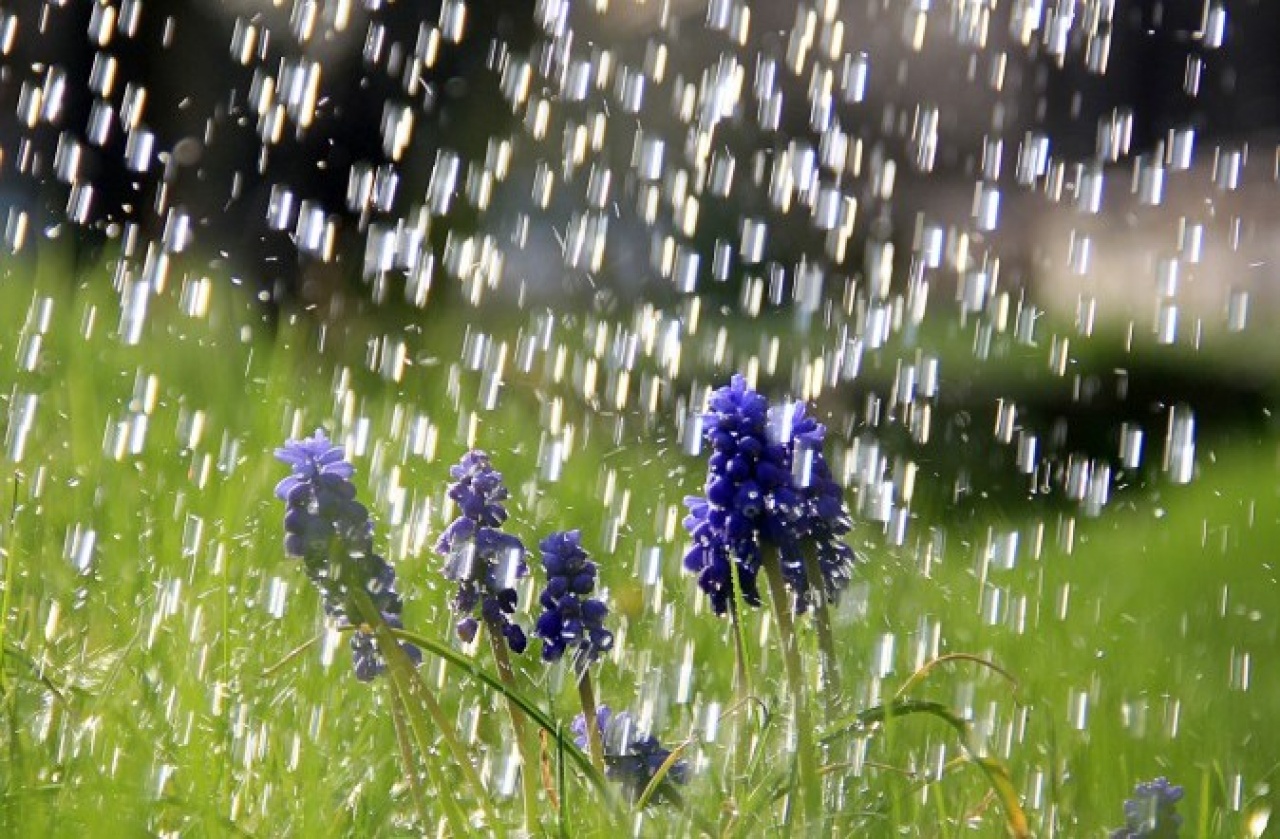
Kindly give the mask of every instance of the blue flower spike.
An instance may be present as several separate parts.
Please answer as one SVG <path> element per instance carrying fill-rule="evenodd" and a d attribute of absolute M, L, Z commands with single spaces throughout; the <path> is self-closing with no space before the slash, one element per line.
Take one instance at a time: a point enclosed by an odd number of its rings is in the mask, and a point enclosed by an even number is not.
<path fill-rule="evenodd" d="M 1176 812 L 1176 806 L 1183 796 L 1183 788 L 1169 783 L 1165 777 L 1159 777 L 1151 781 L 1140 783 L 1136 786 L 1133 797 L 1124 802 L 1125 826 L 1110 833 L 1111 839 L 1178 839 L 1182 818 Z"/>
<path fill-rule="evenodd" d="M 457 636 L 465 642 L 473 641 L 481 621 L 504 640 L 511 651 L 520 655 L 528 645 L 525 633 L 510 617 L 516 612 L 518 597 L 515 585 L 529 572 L 525 560 L 526 551 L 520 539 L 499 529 L 508 516 L 504 504 L 509 495 L 500 472 L 496 471 L 486 453 L 473 449 L 449 470 L 452 483 L 447 494 L 457 504 L 460 514 L 446 529 L 437 543 L 436 552 L 445 557 L 443 575 L 458 585 L 452 606 L 460 617 L 456 626 Z"/>
<path fill-rule="evenodd" d="M 826 605 L 835 602 L 850 580 L 856 556 L 842 538 L 853 527 L 839 484 L 835 481 L 822 453 L 826 429 L 808 414 L 801 402 L 773 406 L 740 375 L 733 375 L 729 384 L 712 392 L 702 419 L 704 438 L 710 449 L 704 495 L 685 499 L 689 512 L 684 523 L 693 540 L 683 565 L 696 576 L 715 613 L 733 618 L 738 691 L 744 691 L 747 677 L 740 621 L 736 620 L 737 600 L 760 607 L 759 574 L 766 576 L 797 729 L 798 783 L 803 804 L 800 833 L 820 824 L 822 804 L 821 778 L 809 720 L 808 699 L 792 617 L 813 609 L 819 644 L 826 718 L 833 718 L 839 689 L 836 649 Z"/>
<path fill-rule="evenodd" d="M 597 708 L 597 721 L 604 745 L 605 774 L 607 778 L 620 784 L 627 797 L 633 801 L 638 799 L 671 754 L 671 750 L 662 747 L 656 737 L 639 729 L 632 715 L 625 711 L 615 714 L 607 704 Z M 682 785 L 687 783 L 690 771 L 686 760 L 676 760 L 663 779 L 671 785 Z M 588 731 L 584 715 L 580 713 L 573 720 L 570 729 L 579 748 L 587 750 Z M 665 796 L 661 787 L 652 800 L 661 801 Z"/>
<path fill-rule="evenodd" d="M 711 394 L 701 425 L 711 450 L 704 495 L 685 498 L 688 514 L 683 523 L 694 541 L 684 560 L 686 569 L 695 574 L 715 613 L 724 615 L 732 604 L 732 575 L 735 564 L 743 601 L 752 606 L 761 605 L 758 579 L 765 545 L 778 549 L 784 578 L 794 594 L 794 611 L 804 613 L 815 596 L 834 602 L 850 580 L 856 555 L 841 539 L 853 526 L 839 486 L 822 454 L 826 428 L 806 413 L 803 402 L 773 406 L 739 374 Z M 821 580 L 811 580 L 805 564 L 805 551 L 813 552 Z"/>
<path fill-rule="evenodd" d="M 403 603 L 395 588 L 395 573 L 391 566 L 373 550 L 373 527 L 367 508 L 356 499 L 356 489 L 351 480 L 355 468 L 346 460 L 343 448 L 330 441 L 322 429 L 309 438 L 289 440 L 274 452 L 276 458 L 290 467 L 292 473 L 279 482 L 274 492 L 287 506 L 284 519 L 286 555 L 301 560 L 307 575 L 321 592 L 326 614 L 337 620 L 354 624 L 350 599 L 353 588 L 362 588 L 389 627 L 401 629 Z M 386 664 L 368 627 L 357 627 L 349 638 L 356 678 L 368 682 L 385 671 Z M 421 662 L 422 652 L 411 643 L 400 644 L 415 665 Z"/>
<path fill-rule="evenodd" d="M 542 656 L 545 661 L 558 661 L 568 652 L 573 652 L 576 664 L 589 664 L 613 647 L 614 635 L 602 624 L 609 610 L 601 600 L 590 597 L 595 588 L 598 568 L 581 546 L 580 530 L 554 532 L 541 541 L 542 562 L 547 574 L 547 586 L 539 597 L 543 611 L 536 624 L 535 634 L 543 640 Z"/>

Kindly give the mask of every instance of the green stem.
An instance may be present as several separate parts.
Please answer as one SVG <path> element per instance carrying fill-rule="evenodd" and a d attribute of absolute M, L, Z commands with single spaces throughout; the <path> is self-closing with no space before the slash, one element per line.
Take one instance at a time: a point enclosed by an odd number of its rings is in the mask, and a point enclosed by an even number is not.
<path fill-rule="evenodd" d="M 601 773 L 605 772 L 603 741 L 599 726 L 596 702 L 589 668 L 584 668 L 578 682 L 578 689 L 588 736 L 589 749 L 593 765 Z"/>
<path fill-rule="evenodd" d="M 569 791 L 565 781 L 566 753 L 566 740 L 562 731 L 557 727 L 555 740 L 557 748 L 556 773 L 558 796 L 558 817 L 557 821 L 561 839 L 568 839 L 569 834 L 567 814 L 569 807 Z"/>
<path fill-rule="evenodd" d="M 7 631 L 10 613 L 10 601 L 14 586 L 14 577 L 18 545 L 16 534 L 16 516 L 18 509 L 18 496 L 21 476 L 15 472 L 13 495 L 9 516 L 5 547 L 0 547 L 0 560 L 3 564 L 4 572 L 3 590 L 0 594 L 0 650 L 8 650 Z M 4 698 L 9 724 L 9 750 L 10 780 L 5 786 L 10 793 L 17 790 L 23 776 L 21 745 L 19 734 L 17 689 L 9 687 L 8 666 L 0 654 L 0 698 Z"/>
<path fill-rule="evenodd" d="M 523 694 L 504 685 L 501 679 L 476 664 L 474 660 L 432 638 L 406 629 L 389 629 L 392 637 L 401 639 L 453 666 L 491 690 L 501 694 L 523 711 L 526 717 L 556 741 L 557 753 L 577 767 L 596 794 L 596 801 L 603 803 L 613 821 L 621 824 L 627 818 L 618 805 L 617 795 L 605 781 L 604 772 L 597 769 L 591 759 L 571 739 L 566 737 L 563 726 Z M 560 794 L 562 811 L 568 789 L 562 789 Z M 563 786 L 563 771 L 560 785 Z"/>
<path fill-rule="evenodd" d="M 9 620 L 11 595 L 14 588 L 14 577 L 18 547 L 16 533 L 16 518 L 18 507 L 18 497 L 21 477 L 15 472 L 14 478 L 13 497 L 11 502 L 7 528 L 4 533 L 6 543 L 4 547 L 0 547 L 0 562 L 3 566 L 4 579 L 3 587 L 0 591 L 0 649 L 7 649 L 6 638 Z M 6 688 L 8 680 L 6 667 L 0 666 L 0 689 Z"/>
<path fill-rule="evenodd" d="M 805 571 L 811 589 L 816 595 L 809 604 L 816 628 L 822 665 L 821 669 L 824 704 L 824 721 L 829 722 L 833 716 L 840 697 L 840 680 L 824 578 L 815 552 L 809 547 L 803 551 Z"/>
<path fill-rule="evenodd" d="M 739 568 L 737 562 L 731 562 L 730 566 L 733 595 L 729 611 L 733 634 L 735 654 L 735 688 L 738 694 L 737 698 L 742 701 L 751 694 L 749 663 L 741 625 L 741 617 L 745 603 L 742 593 Z"/>
<path fill-rule="evenodd" d="M 426 709 L 464 780 L 472 789 L 493 830 L 498 831 L 501 827 L 482 781 L 441 707 L 428 692 L 415 666 L 389 632 L 389 627 L 381 621 L 374 629 L 380 650 L 387 665 L 387 674 L 400 700 L 413 737 L 424 760 L 429 760 L 432 740 L 421 712 L 422 707 Z M 441 782 L 439 791 L 446 800 L 446 809 L 455 805 L 449 786 Z"/>
<path fill-rule="evenodd" d="M 418 809 L 424 834 L 429 833 L 431 826 L 430 812 L 420 776 L 416 770 L 411 746 L 409 730 L 404 707 L 398 692 L 392 685 L 390 691 L 390 701 L 397 742 L 403 767 L 408 777 L 415 805 Z M 451 825 L 455 831 L 461 826 L 451 821 Z"/>
<path fill-rule="evenodd" d="M 807 829 L 817 830 L 821 819 L 822 795 L 817 768 L 817 760 L 799 652 L 792 619 L 792 611 L 781 570 L 781 559 L 776 546 L 769 546 L 762 563 L 769 585 L 772 606 L 778 627 L 779 640 L 794 711 L 800 792 L 802 800 L 804 821 L 800 832 L 805 833 Z"/>
<path fill-rule="evenodd" d="M 742 609 L 744 605 L 741 589 L 738 564 L 732 561 L 730 565 L 733 596 L 729 611 L 735 654 L 734 692 L 738 714 L 735 720 L 735 739 L 733 759 L 733 769 L 735 785 L 745 778 L 748 758 L 751 685 L 742 625 Z"/>
<path fill-rule="evenodd" d="M 430 755 L 434 753 L 433 742 L 422 718 L 421 707 L 412 705 L 413 688 L 402 679 L 391 675 L 389 666 L 389 679 L 396 699 L 400 704 L 412 740 L 416 741 L 419 753 L 437 790 L 447 819 L 456 833 L 463 834 L 467 832 L 467 818 L 462 811 L 456 788 L 447 783 L 432 770 Z M 495 836 L 503 833 L 486 795 L 480 798 L 480 805 L 492 827 Z M 474 769 L 468 765 L 462 770 L 464 775 L 474 777 L 476 785 L 480 783 Z M 447 742 L 453 731 L 441 728 L 442 734 L 448 733 L 444 738 Z M 408 665 L 413 666 L 402 650 L 398 650 Z"/>
<path fill-rule="evenodd" d="M 603 773 L 594 766 L 589 758 L 571 739 L 566 737 L 560 724 L 527 697 L 503 684 L 500 679 L 480 667 L 471 659 L 432 638 L 404 629 L 388 629 L 393 637 L 406 641 L 443 660 L 516 704 L 525 715 L 557 742 L 559 752 L 575 764 L 609 810 L 615 821 L 621 821 L 624 817 L 614 792 L 607 784 Z"/>
<path fill-rule="evenodd" d="M 357 624 L 372 627 L 379 649 L 387 665 L 387 674 L 402 699 L 411 730 L 424 758 L 432 742 L 419 709 L 425 709 L 432 719 L 464 780 L 472 788 L 477 800 L 493 827 L 497 829 L 499 825 L 487 792 L 467 752 L 459 741 L 450 721 L 422 680 L 421 676 L 368 596 L 361 588 L 352 586 L 348 591 L 348 599 L 352 617 Z"/>
<path fill-rule="evenodd" d="M 538 764 L 530 743 L 524 716 L 517 705 L 508 699 L 508 711 L 522 765 L 520 770 L 526 831 L 532 836 L 538 824 L 538 794 L 535 775 Z M 499 677 L 509 689 L 516 691 L 516 682 L 506 642 L 500 633 L 492 631 L 493 627 L 486 625 L 487 634 Z"/>
<path fill-rule="evenodd" d="M 627 822 L 627 816 L 621 809 L 616 791 L 607 783 L 603 769 L 597 767 L 571 737 L 566 736 L 563 726 L 535 703 L 521 693 L 502 683 L 500 679 L 477 665 L 475 661 L 435 639 L 408 630 L 387 628 L 392 637 L 407 641 L 422 650 L 445 661 L 490 689 L 503 695 L 520 709 L 525 716 L 555 740 L 558 757 L 557 768 L 559 787 L 560 813 L 564 816 L 570 791 L 565 784 L 565 767 L 568 762 L 574 764 L 595 793 L 592 805 L 604 809 L 611 830 Z"/>

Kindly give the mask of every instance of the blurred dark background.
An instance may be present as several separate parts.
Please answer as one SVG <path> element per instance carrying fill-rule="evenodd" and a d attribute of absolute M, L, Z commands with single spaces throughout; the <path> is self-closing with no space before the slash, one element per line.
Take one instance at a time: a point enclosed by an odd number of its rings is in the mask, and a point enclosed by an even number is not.
<path fill-rule="evenodd" d="M 427 31 L 443 23 L 441 2 L 292 3 L 279 6 L 253 2 L 114 3 L 18 1 L 3 12 L 10 38 L 0 74 L 0 217 L 26 210 L 31 230 L 58 229 L 92 259 L 110 242 L 161 238 L 170 208 L 181 207 L 193 221 L 194 249 L 276 301 L 297 297 L 313 301 L 341 288 L 360 295 L 363 230 L 369 221 L 403 219 L 421 200 L 439 150 L 456 149 L 465 163 L 483 160 L 490 142 L 521 132 L 512 108 L 498 92 L 502 56 L 529 53 L 549 38 L 535 17 L 556 3 L 468 0 L 461 43 L 440 42 L 437 59 L 406 85 L 406 69 Z M 912 55 L 903 23 L 919 4 L 875 1 L 842 5 L 847 52 L 866 52 L 873 72 L 865 101 L 841 107 L 846 129 L 883 153 L 908 158 L 911 115 L 921 102 L 943 103 L 937 161 L 925 172 L 900 165 L 894 198 L 880 201 L 864 183 L 856 246 L 870 235 L 889 235 L 908 245 L 913 217 L 924 206 L 965 215 L 985 139 L 1004 138 L 1008 158 L 1028 130 L 1049 136 L 1055 156 L 1084 161 L 1097 154 L 1099 122 L 1122 108 L 1132 111 L 1132 154 L 1151 151 L 1175 127 L 1195 127 L 1200 150 L 1219 140 L 1274 144 L 1280 119 L 1280 4 L 1251 0 L 1211 4 L 1154 0 L 1043 4 L 1045 8 L 1104 17 L 1105 59 L 1092 58 L 1079 32 L 1056 55 L 1046 27 L 1023 45 L 1011 31 L 1011 20 L 1041 3 L 937 3 L 921 55 Z M 676 1 L 663 21 L 655 5 L 618 0 L 602 18 L 579 4 L 572 13 L 575 45 L 598 44 L 638 63 L 652 43 L 671 44 L 669 78 L 649 96 L 642 123 L 679 144 L 683 127 L 670 112 L 671 78 L 691 82 L 725 44 L 707 34 L 708 4 Z M 574 209 L 562 191 L 525 247 L 529 285 L 555 295 L 611 287 L 621 294 L 673 292 L 642 269 L 652 232 L 625 214 L 611 227 L 607 269 L 587 285 L 553 259 L 557 232 Z M 482 213 L 464 199 L 431 221 L 428 245 L 438 253 L 451 237 L 489 231 L 505 242 L 527 196 L 536 161 L 558 156 L 554 131 L 544 151 L 517 146 L 513 164 L 519 171 Z M 281 60 L 315 60 L 322 70 L 320 93 L 309 127 L 287 119 L 277 142 L 263 145 L 261 118 L 250 101 L 256 75 L 278 79 Z M 293 229 L 271 230 L 265 222 L 273 188 L 281 185 L 340 219 L 338 244 L 330 261 L 299 253 Z M 805 76 L 778 75 L 786 105 L 774 140 L 764 138 L 749 114 L 724 127 L 719 138 L 744 159 L 756 148 L 811 134 Z M 399 185 L 394 203 L 360 219 L 344 207 L 353 164 L 364 162 L 375 168 L 394 161 Z M 760 51 L 782 54 L 799 7 L 791 3 L 752 3 L 751 41 L 738 49 L 750 73 Z M 741 215 L 760 209 L 764 200 L 748 185 L 737 187 L 731 203 L 708 202 L 693 244 L 708 255 L 717 239 L 735 239 Z M 1036 244 L 1036 200 L 1007 190 L 1003 246 L 1012 260 Z M 154 134 L 156 157 L 144 172 L 126 166 L 125 99 L 145 90 L 139 124 Z M 67 224 L 71 187 L 54 174 L 58 148 L 77 143 L 82 158 L 76 180 L 93 186 L 88 213 Z M 795 225 L 779 224 L 770 242 L 772 258 L 782 262 L 820 248 L 820 238 Z M 412 140 L 396 162 L 387 157 L 383 126 L 388 105 L 406 105 L 413 114 Z M 982 45 L 939 34 L 968 10 L 990 14 L 989 36 Z M 105 142 L 95 145 L 88 136 L 94 102 L 109 104 L 115 117 Z M 258 48 L 247 62 L 233 56 L 237 27 L 255 27 Z M 1226 12 L 1221 44 L 1203 30 L 1212 8 Z M 116 65 L 111 89 L 91 86 L 95 63 Z M 1006 64 L 1000 90 L 976 82 L 999 59 Z M 620 128 L 610 153 L 623 167 L 632 153 Z M 457 289 L 442 283 L 432 302 L 452 300 Z M 31 110 L 33 90 L 57 107 Z M 1187 78 L 1199 66 L 1200 88 L 1190 96 Z M 557 125 L 576 112 L 566 104 Z M 444 4 L 445 18 L 463 4 Z M 314 13 L 312 29 L 299 21 Z"/>

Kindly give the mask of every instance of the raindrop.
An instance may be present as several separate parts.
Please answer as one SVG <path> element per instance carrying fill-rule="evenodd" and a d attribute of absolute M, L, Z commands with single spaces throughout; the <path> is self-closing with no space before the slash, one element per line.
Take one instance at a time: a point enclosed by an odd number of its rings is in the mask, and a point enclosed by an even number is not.
<path fill-rule="evenodd" d="M 1213 182 L 1220 191 L 1235 191 L 1240 187 L 1245 158 L 1243 149 L 1219 148 L 1215 150 L 1213 169 Z"/>
<path fill-rule="evenodd" d="M 1068 707 L 1068 716 L 1070 724 L 1078 731 L 1084 731 L 1088 728 L 1090 704 L 1090 697 L 1087 691 L 1072 689 L 1069 694 Z"/>
<path fill-rule="evenodd" d="M 1252 664 L 1251 656 L 1248 652 L 1232 649 L 1230 656 L 1230 672 L 1229 685 L 1231 689 L 1238 691 L 1246 691 L 1250 688 Z"/>
<path fill-rule="evenodd" d="M 977 229 L 984 232 L 992 232 L 998 228 L 1001 196 L 999 188 L 993 183 L 985 182 L 980 182 L 976 185 L 973 203 L 972 214 Z"/>
<path fill-rule="evenodd" d="M 1227 15 L 1225 7 L 1220 3 L 1214 3 L 1208 5 L 1202 30 L 1200 34 L 1201 43 L 1207 49 L 1211 50 L 1220 48 L 1223 44 L 1227 25 Z"/>
<path fill-rule="evenodd" d="M 1001 534 L 988 534 L 987 561 L 992 568 L 999 570 L 1012 570 L 1016 564 L 1018 550 L 1019 536 L 1018 531 L 1011 531 Z"/>
<path fill-rule="evenodd" d="M 1236 289 L 1229 291 L 1229 298 L 1227 308 L 1227 321 L 1228 329 L 1232 332 L 1243 332 L 1247 324 L 1250 294 L 1247 290 Z"/>
<path fill-rule="evenodd" d="M 1169 410 L 1163 464 L 1163 469 L 1174 483 L 1185 484 L 1190 482 L 1194 474 L 1195 446 L 1195 421 L 1193 412 L 1185 406 L 1175 406 Z"/>
<path fill-rule="evenodd" d="M 6 214 L 4 237 L 6 246 L 12 253 L 21 250 L 26 240 L 29 224 L 29 217 L 27 213 L 15 207 L 9 207 Z"/>
<path fill-rule="evenodd" d="M 895 672 L 895 656 L 896 638 L 893 633 L 882 633 L 873 649 L 871 667 L 873 676 L 880 679 L 886 678 Z"/>
<path fill-rule="evenodd" d="M 1184 73 L 1183 90 L 1190 98 L 1198 96 L 1204 69 L 1204 60 L 1200 55 L 1188 55 Z"/>
<path fill-rule="evenodd" d="M 91 107 L 85 131 L 85 137 L 88 143 L 99 148 L 106 146 L 110 139 L 115 119 L 115 111 L 111 104 L 102 100 L 95 100 Z"/>
<path fill-rule="evenodd" d="M 95 548 L 98 536 L 94 530 L 78 523 L 69 528 L 64 545 L 64 555 L 79 574 L 83 575 L 91 573 L 95 557 Z"/>
<path fill-rule="evenodd" d="M 1123 423 L 1120 428 L 1120 437 L 1119 458 L 1122 466 L 1126 469 L 1135 470 L 1139 468 L 1141 464 L 1144 433 L 1142 427 L 1129 423 Z"/>
<path fill-rule="evenodd" d="M 16 13 L 5 10 L 0 12 L 0 55 L 9 55 L 12 51 L 18 28 L 18 17 Z"/>

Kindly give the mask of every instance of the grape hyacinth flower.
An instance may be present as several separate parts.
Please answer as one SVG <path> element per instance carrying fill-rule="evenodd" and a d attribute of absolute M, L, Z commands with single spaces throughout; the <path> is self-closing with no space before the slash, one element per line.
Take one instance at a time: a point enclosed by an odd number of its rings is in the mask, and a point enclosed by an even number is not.
<path fill-rule="evenodd" d="M 517 606 L 516 581 L 528 573 L 523 542 L 499 529 L 508 516 L 503 502 L 509 497 L 501 473 L 495 470 L 484 451 L 468 451 L 449 472 L 453 481 L 447 494 L 459 506 L 460 514 L 446 529 L 436 546 L 437 552 L 446 557 L 443 576 L 459 585 L 452 604 L 454 611 L 462 615 L 456 626 L 457 636 L 467 643 L 473 640 L 479 625 L 476 612 L 490 629 L 505 639 L 510 650 L 518 654 L 525 650 L 527 639 L 521 627 L 510 619 Z"/>
<path fill-rule="evenodd" d="M 763 395 L 748 387 L 744 376 L 734 374 L 730 384 L 711 393 L 708 411 L 702 416 L 705 438 L 711 447 L 705 497 L 692 496 L 685 499 L 689 512 L 684 522 L 694 541 L 684 560 L 685 567 L 696 575 L 716 614 L 725 614 L 732 601 L 732 566 L 736 564 L 742 597 L 749 605 L 760 606 L 758 578 L 762 560 L 762 547 L 768 544 L 778 549 L 783 578 L 796 595 L 795 610 L 806 611 L 814 585 L 828 601 L 834 601 L 849 581 L 856 554 L 841 539 L 852 527 L 840 485 L 835 481 L 823 454 L 825 427 L 805 414 L 803 403 L 771 407 Z M 821 581 L 811 580 L 805 564 L 805 551 L 813 551 Z"/>
<path fill-rule="evenodd" d="M 547 587 L 540 596 L 543 612 L 536 623 L 535 634 L 543 640 L 542 656 L 545 661 L 558 661 L 571 649 L 582 664 L 590 663 L 613 646 L 613 634 L 602 625 L 609 609 L 603 602 L 589 596 L 594 590 L 598 568 L 581 546 L 580 530 L 554 532 L 540 542 L 542 561 L 548 577 Z"/>
<path fill-rule="evenodd" d="M 605 777 L 620 784 L 628 798 L 634 801 L 640 796 L 672 752 L 662 747 L 656 737 L 640 730 L 629 712 L 613 713 L 609 705 L 599 705 L 596 714 L 604 745 Z M 579 748 L 587 749 L 588 731 L 584 714 L 579 713 L 572 722 L 570 729 Z M 665 780 L 679 785 L 688 781 L 689 769 L 687 761 L 676 760 L 665 776 Z M 662 800 L 660 789 L 654 800 Z"/>
<path fill-rule="evenodd" d="M 338 620 L 354 623 L 350 598 L 352 587 L 361 587 L 390 627 L 403 628 L 401 617 L 403 604 L 395 588 L 395 572 L 373 549 L 373 527 L 366 507 L 356 500 L 356 488 L 350 480 L 355 468 L 345 460 L 342 447 L 334 445 L 320 429 L 312 437 L 288 441 L 274 452 L 277 459 L 290 466 L 292 473 L 278 483 L 274 494 L 288 505 L 284 519 L 286 554 L 302 561 L 306 573 L 322 594 L 326 614 Z M 387 669 L 371 631 L 359 625 L 350 638 L 355 676 L 368 682 Z M 421 651 L 411 643 L 400 644 L 416 665 L 422 659 Z"/>
<path fill-rule="evenodd" d="M 1111 839 L 1174 839 L 1178 837 L 1182 819 L 1175 811 L 1177 803 L 1183 796 L 1183 787 L 1170 784 L 1165 778 L 1160 777 L 1148 782 L 1140 783 L 1136 786 L 1134 796 L 1124 802 L 1125 826 L 1112 832 Z"/>

